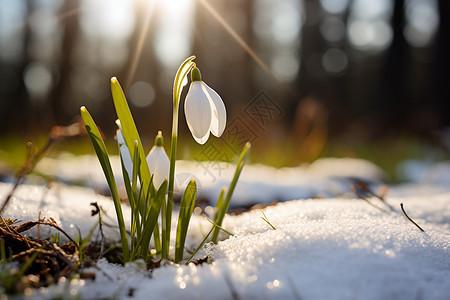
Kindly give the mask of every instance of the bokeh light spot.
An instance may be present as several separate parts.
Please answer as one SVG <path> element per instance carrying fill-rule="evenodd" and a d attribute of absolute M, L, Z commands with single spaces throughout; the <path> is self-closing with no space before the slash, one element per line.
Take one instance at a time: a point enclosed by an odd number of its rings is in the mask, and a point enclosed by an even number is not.
<path fill-rule="evenodd" d="M 439 20 L 436 1 L 423 1 L 411 0 L 407 3 L 406 10 L 406 19 L 407 23 L 404 31 L 405 37 L 409 44 L 415 47 L 424 47 L 430 44 L 434 37 L 439 25 Z"/>
<path fill-rule="evenodd" d="M 53 80 L 52 75 L 49 69 L 45 65 L 38 63 L 32 63 L 27 66 L 24 72 L 24 79 L 25 85 L 32 98 L 39 99 L 45 98 L 48 94 L 53 84 Z"/>
<path fill-rule="evenodd" d="M 138 82 L 133 83 L 130 88 L 128 93 L 130 100 L 132 104 L 138 107 L 146 107 L 152 104 L 155 98 L 155 91 L 153 87 L 150 83 L 142 81 L 138 81 Z"/>
<path fill-rule="evenodd" d="M 294 80 L 296 76 L 299 69 L 299 62 L 296 56 L 292 54 L 279 54 L 274 57 L 271 64 L 271 68 L 275 75 L 281 80 L 285 81 L 289 81 Z"/>
<path fill-rule="evenodd" d="M 320 0 L 320 3 L 323 9 L 329 13 L 332 14 L 340 14 L 344 13 L 344 12 L 347 7 L 349 3 L 349 0 Z"/>
<path fill-rule="evenodd" d="M 333 43 L 341 41 L 345 36 L 345 25 L 342 19 L 340 18 L 331 16 L 324 19 L 320 26 L 320 31 L 323 37 L 328 41 Z"/>
<path fill-rule="evenodd" d="M 333 75 L 337 75 L 341 74 L 347 69 L 348 63 L 347 55 L 342 50 L 334 48 L 332 48 L 327 50 L 324 54 L 322 58 L 322 63 L 323 67 L 327 72 L 332 74 Z"/>
<path fill-rule="evenodd" d="M 360 50 L 384 50 L 389 46 L 392 39 L 392 30 L 386 21 L 382 20 L 371 21 L 363 20 L 351 20 L 348 29 L 348 37 L 351 44 L 356 48 Z"/>

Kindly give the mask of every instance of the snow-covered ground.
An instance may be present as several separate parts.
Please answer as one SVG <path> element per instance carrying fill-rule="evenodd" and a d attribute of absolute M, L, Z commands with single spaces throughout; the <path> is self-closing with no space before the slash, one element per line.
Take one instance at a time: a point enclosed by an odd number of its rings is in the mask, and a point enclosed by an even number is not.
<path fill-rule="evenodd" d="M 214 245 L 208 244 L 195 257 L 210 257 L 211 263 L 195 266 L 168 264 L 149 273 L 132 263 L 123 267 L 100 260 L 97 269 L 88 270 L 96 273 L 96 280 L 69 280 L 32 293 L 30 299 L 47 299 L 60 295 L 78 295 L 83 299 L 103 299 L 113 297 L 120 299 L 237 299 L 450 299 L 450 164 L 445 163 L 414 168 L 414 161 L 403 165 L 403 170 L 414 169 L 417 173 L 410 177 L 414 182 L 389 187 L 386 200 L 396 211 L 382 211 L 351 194 L 350 183 L 363 180 L 377 193 L 386 175 L 378 168 L 366 161 L 349 159 L 322 159 L 313 164 L 295 168 L 275 169 L 260 165 L 249 165 L 245 167 L 232 201 L 233 207 L 246 206 L 257 203 L 270 203 L 276 200 L 293 200 L 272 205 L 262 209 L 276 231 L 260 218 L 264 215 L 259 208 L 237 215 L 227 215 L 222 226 L 235 235 Z M 97 201 L 106 212 L 105 223 L 115 223 L 114 208 L 109 198 L 95 194 L 91 188 L 73 187 L 62 184 L 53 184 L 49 191 L 45 186 L 31 185 L 20 186 L 3 216 L 27 221 L 36 219 L 41 211 L 41 217 L 53 217 L 71 236 L 77 234 L 77 226 L 85 235 L 98 219 L 90 214 L 90 203 Z M 227 186 L 234 171 L 233 165 L 215 163 L 215 169 L 207 162 L 180 162 L 177 166 L 177 178 L 181 186 L 192 176 L 199 182 L 199 194 L 213 203 L 223 185 Z M 105 182 L 93 156 L 60 160 L 43 160 L 39 169 L 67 183 L 80 183 L 100 190 L 105 188 Z M 194 215 L 186 247 L 191 250 L 198 245 L 211 226 L 203 217 Z M 404 203 L 406 211 L 426 232 L 422 232 L 405 218 L 400 211 L 399 203 Z M 4 198 L 11 188 L 11 184 L 0 183 L 0 200 Z M 111 239 L 119 239 L 115 229 L 108 229 L 107 236 Z M 51 228 L 40 228 L 40 235 L 52 235 Z M 124 215 L 127 223 L 130 215 L 128 207 L 124 204 Z M 369 198 L 376 206 L 385 207 L 378 199 Z"/>
<path fill-rule="evenodd" d="M 294 168 L 286 168 L 278 169 L 262 165 L 246 165 L 236 190 L 232 206 L 248 206 L 254 204 L 272 202 L 276 200 L 282 201 L 318 197 L 334 197 L 350 191 L 349 183 L 357 179 L 370 183 L 377 184 L 381 183 L 387 176 L 381 169 L 365 160 L 344 158 L 328 158 L 318 160 L 310 165 L 305 164 Z M 106 182 L 96 157 L 91 155 L 79 156 L 78 157 L 67 154 L 54 159 L 44 158 L 37 167 L 37 171 L 67 183 L 74 183 L 104 191 L 108 190 Z M 178 161 L 176 169 L 176 180 L 178 184 L 177 190 L 182 191 L 191 178 L 196 179 L 198 190 L 197 194 L 199 198 L 206 198 L 214 202 L 217 198 L 222 187 L 229 185 L 236 167 L 230 163 L 201 161 Z M 119 157 L 111 157 L 111 163 L 118 183 L 123 182 Z"/>

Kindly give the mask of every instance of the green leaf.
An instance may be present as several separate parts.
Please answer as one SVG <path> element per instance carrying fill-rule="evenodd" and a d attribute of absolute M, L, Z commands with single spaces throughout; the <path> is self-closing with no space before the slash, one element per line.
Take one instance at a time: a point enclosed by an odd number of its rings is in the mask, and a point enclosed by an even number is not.
<path fill-rule="evenodd" d="M 114 103 L 117 115 L 120 121 L 122 134 L 123 134 L 125 142 L 129 150 L 130 149 L 134 149 L 135 142 L 137 141 L 138 151 L 140 157 L 140 161 L 142 162 L 146 161 L 146 156 L 133 118 L 122 89 L 116 77 L 112 77 L 111 80 L 111 89 Z M 147 164 L 142 163 L 139 169 L 143 187 L 147 187 L 150 181 L 150 172 Z M 135 161 L 135 152 L 129 151 L 132 156 L 132 160 Z"/>
<path fill-rule="evenodd" d="M 6 290 L 9 290 L 15 282 L 19 280 L 23 277 L 25 273 L 30 267 L 37 257 L 38 253 L 40 252 L 36 251 L 25 261 L 18 272 L 13 276 L 8 276 L 2 283 Z"/>
<path fill-rule="evenodd" d="M 97 227 L 99 223 L 97 222 L 91 229 L 87 237 L 83 240 L 82 244 L 81 244 L 78 252 L 79 252 L 79 262 L 80 264 L 83 260 L 84 254 L 83 252 L 87 245 L 93 233 Z"/>
<path fill-rule="evenodd" d="M 263 210 L 261 210 L 261 211 L 263 215 L 264 216 L 260 218 L 263 219 L 273 230 L 277 230 L 276 229 L 270 222 L 265 214 Z"/>
<path fill-rule="evenodd" d="M 131 249 L 133 249 L 135 245 L 135 237 L 137 232 L 140 232 L 140 220 L 137 208 L 136 199 L 136 194 L 132 192 L 131 183 L 122 158 L 122 155 L 119 151 L 121 161 L 123 177 L 125 187 L 128 199 L 129 204 L 131 209 Z"/>
<path fill-rule="evenodd" d="M 222 227 L 216 224 L 212 221 L 206 218 L 205 218 L 208 222 L 212 224 L 213 226 L 218 228 L 227 234 L 231 236 L 233 236 L 235 235 Z"/>
<path fill-rule="evenodd" d="M 224 187 L 223 187 L 219 195 L 218 200 L 216 204 L 216 208 L 213 220 L 216 222 L 220 211 L 222 210 L 226 188 Z"/>
<path fill-rule="evenodd" d="M 215 228 L 218 228 L 226 233 L 230 235 L 234 235 L 233 234 L 221 227 L 216 224 L 210 220 L 206 218 L 205 219 L 213 225 L 208 233 L 204 238 L 202 241 L 189 258 L 186 262 L 185 264 L 188 265 L 197 252 L 201 249 L 206 242 L 209 236 Z"/>
<path fill-rule="evenodd" d="M 135 139 L 133 150 L 134 148 L 133 163 L 133 169 L 131 190 L 134 195 L 138 194 L 137 193 L 137 184 L 138 178 L 141 162 L 139 151 L 138 141 L 136 140 Z"/>
<path fill-rule="evenodd" d="M 216 226 L 212 226 L 210 230 L 199 245 L 188 259 L 185 264 L 188 265 L 197 252 L 201 249 L 206 242 L 209 236 L 212 232 Z"/>
<path fill-rule="evenodd" d="M 121 206 L 120 199 L 108 155 L 107 150 L 97 126 L 89 113 L 84 106 L 80 109 L 82 118 L 86 128 L 86 130 L 91 141 L 104 173 L 110 189 L 114 204 L 118 221 L 122 246 L 124 260 L 126 263 L 129 259 L 129 252 L 127 236 Z"/>
<path fill-rule="evenodd" d="M 182 260 L 187 232 L 189 224 L 195 205 L 196 196 L 197 190 L 195 180 L 191 180 L 187 186 L 181 200 L 178 222 L 176 235 L 175 256 L 175 261 L 176 263 Z"/>
<path fill-rule="evenodd" d="M 238 161 L 234 175 L 233 179 L 228 189 L 227 195 L 224 201 L 218 201 L 219 207 L 216 206 L 217 211 L 214 222 L 216 225 L 221 226 L 224 217 L 228 209 L 231 198 L 241 173 L 246 161 L 251 148 L 251 145 L 248 141 L 243 148 Z M 220 229 L 219 227 L 215 227 L 211 241 L 217 244 L 217 240 Z"/>
<path fill-rule="evenodd" d="M 153 232 L 153 236 L 155 249 L 157 253 L 160 253 L 162 248 L 161 247 L 161 238 L 160 231 L 158 223 L 156 223 Z"/>
<path fill-rule="evenodd" d="M 149 245 L 152 234 L 156 225 L 161 208 L 162 204 L 165 200 L 165 195 L 166 195 L 168 183 L 166 179 L 156 193 L 152 202 L 152 206 L 148 210 L 145 220 L 147 221 L 143 222 L 143 229 L 142 233 L 138 239 L 137 243 L 138 247 L 133 250 L 131 257 L 135 257 L 139 254 L 142 258 L 147 259 L 149 252 Z M 151 181 L 150 184 L 154 184 Z"/>

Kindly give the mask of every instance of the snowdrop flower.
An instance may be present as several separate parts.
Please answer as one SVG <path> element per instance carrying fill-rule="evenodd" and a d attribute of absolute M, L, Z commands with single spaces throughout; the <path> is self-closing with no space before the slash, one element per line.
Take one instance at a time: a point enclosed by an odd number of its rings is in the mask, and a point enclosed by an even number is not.
<path fill-rule="evenodd" d="M 153 183 L 156 189 L 159 189 L 162 183 L 169 178 L 169 172 L 170 162 L 168 157 L 164 149 L 163 144 L 163 138 L 162 133 L 163 132 L 159 131 L 157 136 L 156 136 L 154 145 L 150 151 L 146 159 L 148 164 L 151 175 L 153 175 Z"/>
<path fill-rule="evenodd" d="M 133 171 L 133 164 L 131 156 L 127 146 L 126 146 L 124 138 L 122 133 L 120 129 L 118 129 L 116 134 L 117 136 L 117 140 L 120 152 L 121 157 L 126 171 L 131 182 L 132 179 Z"/>
<path fill-rule="evenodd" d="M 195 67 L 191 72 L 191 77 L 192 81 L 187 95 L 185 101 L 185 115 L 188 126 L 194 138 L 199 144 L 203 144 L 208 140 L 210 132 L 216 137 L 220 137 L 225 129 L 226 121 L 226 111 L 224 103 L 219 95 L 205 83 L 201 79 L 201 75 L 199 69 Z"/>
<path fill-rule="evenodd" d="M 123 136 L 121 124 L 119 119 L 116 119 L 116 124 L 119 128 L 116 133 L 117 139 L 118 144 L 120 153 L 125 169 L 128 174 L 130 181 L 132 180 L 133 170 L 133 164 L 132 159 L 130 153 Z"/>

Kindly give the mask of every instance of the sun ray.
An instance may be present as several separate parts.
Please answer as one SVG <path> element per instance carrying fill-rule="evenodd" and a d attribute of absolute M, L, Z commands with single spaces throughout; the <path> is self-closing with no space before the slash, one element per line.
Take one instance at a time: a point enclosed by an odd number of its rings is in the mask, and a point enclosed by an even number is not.
<path fill-rule="evenodd" d="M 125 90 L 128 90 L 134 77 L 136 71 L 137 65 L 140 59 L 145 40 L 147 36 L 150 25 L 151 18 L 154 10 L 155 2 L 157 1 L 148 1 L 150 6 L 147 10 L 147 12 L 145 16 L 144 25 L 141 29 L 138 40 L 137 39 L 137 44 L 136 48 L 127 77 L 125 86 Z"/>
<path fill-rule="evenodd" d="M 261 68 L 279 82 L 280 80 L 261 59 L 255 52 L 239 35 L 227 22 L 207 1 L 203 0 L 199 0 L 199 3 L 203 5 L 208 11 L 223 27 L 236 41 L 255 61 Z"/>
<path fill-rule="evenodd" d="M 79 14 L 82 9 L 79 7 L 77 7 L 70 10 L 63 12 L 62 13 L 58 15 L 59 20 L 61 21 L 73 16 L 77 14 Z"/>

